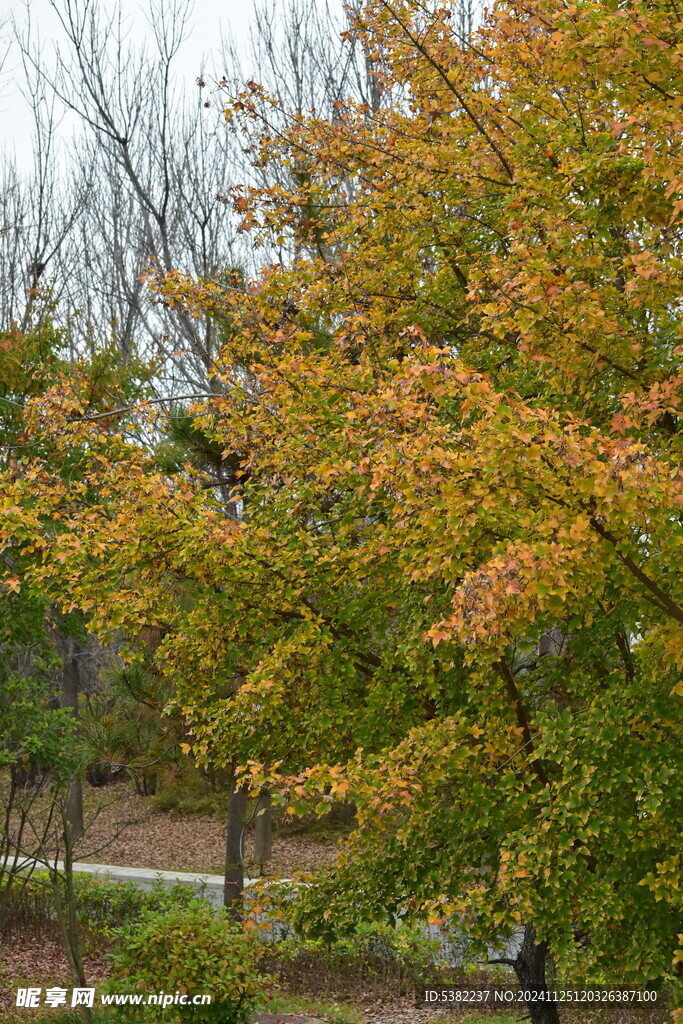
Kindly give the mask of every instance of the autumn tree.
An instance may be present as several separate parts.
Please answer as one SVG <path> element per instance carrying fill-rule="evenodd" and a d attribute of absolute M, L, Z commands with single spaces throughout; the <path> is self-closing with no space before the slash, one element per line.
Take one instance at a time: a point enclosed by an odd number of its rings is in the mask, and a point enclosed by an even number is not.
<path fill-rule="evenodd" d="M 324 211 L 325 253 L 310 250 L 232 294 L 172 273 L 157 283 L 165 302 L 224 321 L 219 394 L 192 409 L 197 423 L 226 452 L 239 452 L 245 515 L 235 523 L 189 473 L 170 481 L 136 445 L 104 431 L 55 392 L 32 404 L 30 420 L 62 454 L 78 443 L 88 454 L 77 488 L 24 476 L 4 479 L 5 532 L 58 536 L 32 584 L 66 593 L 102 630 L 165 622 L 158 663 L 177 685 L 175 703 L 192 731 L 192 753 L 200 763 L 220 765 L 237 755 L 255 789 L 267 785 L 296 810 L 352 795 L 360 821 L 340 862 L 299 900 L 299 922 L 317 930 L 371 916 L 457 918 L 481 950 L 522 930 L 524 939 L 511 961 L 524 988 L 545 988 L 547 962 L 565 979 L 650 985 L 675 982 L 680 975 L 681 693 L 681 401 L 680 249 L 683 184 L 678 14 L 669 3 L 498 3 L 474 38 L 460 31 L 452 6 L 369 0 L 355 20 L 386 88 L 405 99 L 383 110 L 348 101 L 329 118 L 297 117 L 276 136 L 265 126 L 258 161 L 295 162 L 306 155 L 305 190 L 283 184 L 235 194 L 255 236 L 296 228 L 302 203 Z M 250 86 L 229 108 L 229 117 L 262 124 L 263 95 Z M 528 1005 L 533 1024 L 557 1024 L 557 1007 L 547 1002 Z"/>
<path fill-rule="evenodd" d="M 32 571 L 42 561 L 48 541 L 17 528 L 1 552 L 4 582 L 0 595 L 0 787 L 2 798 L 0 821 L 0 923 L 11 921 L 28 883 L 49 890 L 73 984 L 85 985 L 81 940 L 76 919 L 73 873 L 76 846 L 85 834 L 81 787 L 88 757 L 77 722 L 88 658 L 92 662 L 92 642 L 82 616 L 76 609 L 58 609 L 57 602 L 29 584 Z M 65 357 L 66 335 L 53 324 L 54 299 L 36 286 L 30 293 L 24 316 L 24 330 L 15 323 L 0 333 L 0 449 L 3 474 L 32 477 L 32 468 L 40 462 L 54 469 L 53 454 L 29 429 L 25 413 L 31 401 L 57 387 L 62 401 L 68 401 L 69 388 L 74 385 L 94 415 L 141 394 L 144 376 L 130 366 L 120 374 L 116 351 L 102 351 L 87 365 L 71 365 Z M 73 448 L 60 467 L 66 481 L 78 479 L 80 453 Z M 89 1009 L 83 1007 L 82 1016 L 86 1024 L 92 1019 Z M 43 870 L 47 878 L 34 878 L 34 871 Z"/>

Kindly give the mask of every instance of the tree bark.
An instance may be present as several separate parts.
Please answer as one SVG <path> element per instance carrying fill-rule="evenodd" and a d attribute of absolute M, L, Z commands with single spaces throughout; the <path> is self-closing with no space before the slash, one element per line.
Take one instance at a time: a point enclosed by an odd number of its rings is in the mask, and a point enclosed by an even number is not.
<path fill-rule="evenodd" d="M 534 929 L 527 925 L 524 930 L 523 942 L 514 964 L 515 971 L 522 990 L 544 994 L 548 992 L 546 980 L 546 964 L 549 950 L 547 942 L 536 943 L 536 937 Z M 530 999 L 526 1002 L 531 1024 L 561 1024 L 556 1004 L 543 999 L 536 1000 Z"/>
<path fill-rule="evenodd" d="M 67 796 L 66 806 L 68 818 L 74 841 L 82 836 L 84 829 L 83 801 L 81 780 L 75 777 L 70 780 Z"/>
<path fill-rule="evenodd" d="M 264 789 L 261 793 L 257 802 L 255 822 L 255 834 L 254 839 L 255 843 L 254 856 L 262 871 L 264 864 L 270 860 L 272 855 L 272 820 L 271 799 L 268 790 Z"/>
<path fill-rule="evenodd" d="M 538 652 L 539 656 L 546 656 L 559 657 L 564 656 L 567 652 L 566 640 L 563 629 L 559 626 L 554 626 L 543 634 L 540 638 L 538 644 Z"/>
<path fill-rule="evenodd" d="M 242 919 L 242 903 L 244 888 L 243 838 L 245 827 L 247 807 L 247 799 L 246 792 L 231 781 L 228 807 L 226 837 L 226 852 L 224 882 L 224 905 L 233 918 L 238 921 Z"/>
<path fill-rule="evenodd" d="M 73 837 L 67 806 L 63 820 L 63 833 L 64 843 L 63 872 L 64 889 L 62 893 L 62 879 L 54 861 L 49 869 L 51 879 L 54 905 L 56 915 L 62 937 L 64 950 L 74 986 L 80 988 L 86 987 L 86 980 L 82 955 L 76 906 L 76 900 L 73 885 Z M 93 1017 L 91 1008 L 80 1004 L 78 1008 L 83 1024 L 92 1024 Z"/>
<path fill-rule="evenodd" d="M 78 717 L 79 672 L 77 658 L 77 649 L 75 641 L 70 638 L 63 654 L 62 675 L 62 705 L 71 709 L 74 718 Z M 67 817 L 71 829 L 72 841 L 76 840 L 83 834 L 84 828 L 82 788 L 80 778 L 74 777 L 70 780 L 66 803 Z"/>

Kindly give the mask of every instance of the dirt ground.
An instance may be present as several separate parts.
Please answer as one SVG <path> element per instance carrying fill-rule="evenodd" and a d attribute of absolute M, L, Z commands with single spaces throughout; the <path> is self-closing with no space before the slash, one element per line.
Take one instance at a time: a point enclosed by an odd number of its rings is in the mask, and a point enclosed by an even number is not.
<path fill-rule="evenodd" d="M 157 810 L 151 798 L 138 796 L 130 785 L 123 784 L 99 789 L 87 787 L 84 797 L 87 832 L 76 848 L 76 860 L 81 861 L 164 870 L 178 870 L 221 875 L 224 869 L 225 849 L 225 823 L 218 818 L 207 815 L 182 816 Z M 337 856 L 337 841 L 334 836 L 324 839 L 298 831 L 290 825 L 276 833 L 273 843 L 273 857 L 267 867 L 268 874 L 285 878 L 297 872 L 307 872 Z M 248 830 L 246 840 L 246 855 L 247 865 L 252 859 L 253 838 Z M 250 874 L 258 874 L 257 866 L 252 863 Z"/>
<path fill-rule="evenodd" d="M 157 810 L 151 797 L 140 797 L 126 780 L 122 783 L 98 789 L 85 785 L 84 790 L 86 833 L 75 849 L 76 860 L 122 866 L 216 874 L 223 874 L 225 851 L 225 824 L 221 819 L 208 815 L 181 815 Z M 43 985 L 68 984 L 68 966 L 58 943 L 32 941 L 4 940 L 0 939 L 0 1023 L 15 1015 L 14 991 L 20 984 Z M 308 835 L 295 825 L 289 825 L 276 832 L 273 842 L 273 856 L 267 867 L 268 874 L 279 877 L 289 877 L 294 873 L 311 871 L 317 866 L 335 858 L 337 854 L 337 839 L 332 833 L 323 838 Z M 95 984 L 107 976 L 106 960 L 89 958 L 86 962 L 86 975 Z M 246 841 L 246 856 L 250 876 L 258 875 L 257 865 L 250 863 L 253 841 L 248 831 Z M 36 1011 L 27 1011 L 27 1021 Z"/>

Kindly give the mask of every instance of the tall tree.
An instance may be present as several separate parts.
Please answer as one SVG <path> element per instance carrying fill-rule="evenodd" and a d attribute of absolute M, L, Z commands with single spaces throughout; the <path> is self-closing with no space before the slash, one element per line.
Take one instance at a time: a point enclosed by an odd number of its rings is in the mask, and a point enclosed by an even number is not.
<path fill-rule="evenodd" d="M 238 459 L 244 499 L 243 521 L 226 518 L 214 495 L 185 479 L 168 481 L 136 446 L 106 434 L 55 393 L 31 407 L 55 450 L 79 444 L 88 456 L 81 489 L 35 486 L 41 476 L 4 479 L 6 526 L 60 539 L 33 579 L 87 609 L 100 626 L 135 631 L 149 621 L 165 621 L 159 664 L 173 679 L 197 760 L 222 765 L 237 755 L 255 789 L 267 786 L 295 809 L 352 796 L 360 822 L 339 865 L 300 898 L 300 921 L 317 930 L 362 915 L 458 917 L 480 948 L 523 930 L 524 939 L 512 964 L 524 986 L 543 988 L 549 957 L 562 978 L 635 984 L 673 982 L 680 974 L 681 682 L 682 585 L 680 431 L 683 384 L 679 289 L 683 184 L 683 141 L 678 112 L 680 23 L 674 6 L 635 2 L 625 9 L 596 0 L 498 4 L 474 39 L 462 34 L 449 6 L 369 0 L 356 20 L 385 90 L 401 90 L 406 100 L 373 113 L 349 101 L 330 118 L 296 117 L 275 137 L 266 123 L 258 161 L 307 161 L 304 181 L 236 194 L 235 202 L 256 235 L 299 230 L 302 204 L 321 211 L 324 253 L 310 248 L 237 293 L 171 274 L 158 284 L 165 302 L 224 321 L 219 393 L 193 410 L 199 426 Z M 261 121 L 263 94 L 249 86 L 232 107 L 232 117 Z M 528 1004 L 533 1024 L 556 1024 L 558 1010 L 549 1002 Z M 556 657 L 544 656 L 548 636 L 561 638 Z M 89 499 L 105 477 L 109 494 Z"/>

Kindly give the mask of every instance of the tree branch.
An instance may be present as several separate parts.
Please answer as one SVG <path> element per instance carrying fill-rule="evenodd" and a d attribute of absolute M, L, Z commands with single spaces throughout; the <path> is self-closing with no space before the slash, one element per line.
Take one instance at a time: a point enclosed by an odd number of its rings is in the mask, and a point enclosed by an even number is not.
<path fill-rule="evenodd" d="M 683 623 L 683 608 L 676 604 L 670 596 L 649 576 L 643 571 L 633 558 L 618 551 L 619 539 L 600 523 L 596 517 L 592 516 L 590 520 L 590 525 L 602 538 L 606 540 L 615 548 L 615 552 L 620 561 L 628 568 L 632 575 L 642 583 L 656 599 L 659 607 L 677 621 Z"/>

